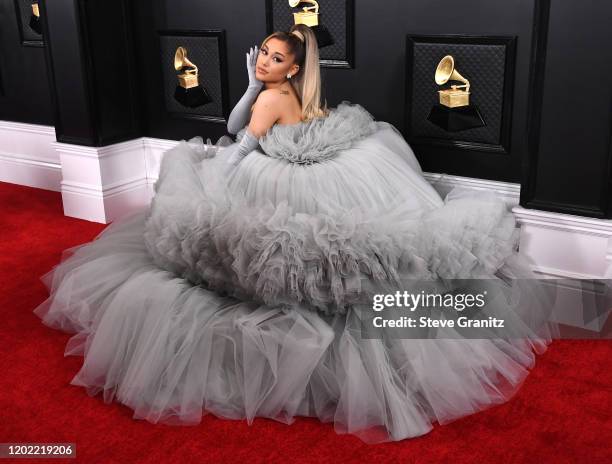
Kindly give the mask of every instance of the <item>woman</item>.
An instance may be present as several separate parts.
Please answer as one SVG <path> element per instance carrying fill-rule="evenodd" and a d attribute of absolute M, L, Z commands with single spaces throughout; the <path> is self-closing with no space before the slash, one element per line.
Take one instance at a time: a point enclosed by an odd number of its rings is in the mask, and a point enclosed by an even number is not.
<path fill-rule="evenodd" d="M 49 326 L 74 332 L 65 353 L 84 355 L 84 364 L 71 383 L 86 387 L 91 396 L 102 391 L 106 402 L 116 399 L 134 409 L 134 417 L 156 422 L 196 424 L 206 412 L 233 419 L 265 417 L 291 424 L 296 416 L 314 416 L 325 422 L 333 421 L 336 432 L 355 434 L 368 443 L 425 435 L 436 421 L 442 424 L 508 400 L 520 386 L 537 354 L 543 352 L 552 338 L 547 318 L 551 303 L 538 285 L 509 284 L 510 292 L 520 291 L 520 304 L 503 299 L 488 302 L 481 313 L 508 318 L 519 338 L 468 337 L 448 328 L 426 336 L 394 338 L 384 330 L 369 338 L 360 332 L 370 321 L 373 298 L 386 292 L 419 290 L 425 282 L 435 289 L 445 288 L 454 279 L 486 278 L 489 283 L 503 283 L 515 277 L 534 277 L 523 257 L 516 252 L 518 230 L 503 201 L 492 195 L 473 195 L 455 188 L 443 199 L 425 179 L 412 150 L 392 124 L 375 120 L 362 106 L 345 101 L 330 110 L 321 106 L 317 41 L 308 26 L 296 25 L 290 31 L 271 34 L 246 57 L 250 84 L 228 119 L 228 132 L 237 133 L 236 142 L 207 147 L 198 136 L 165 152 L 150 208 L 115 221 L 92 242 L 66 250 L 61 263 L 42 278 L 52 293 L 35 311 Z"/>

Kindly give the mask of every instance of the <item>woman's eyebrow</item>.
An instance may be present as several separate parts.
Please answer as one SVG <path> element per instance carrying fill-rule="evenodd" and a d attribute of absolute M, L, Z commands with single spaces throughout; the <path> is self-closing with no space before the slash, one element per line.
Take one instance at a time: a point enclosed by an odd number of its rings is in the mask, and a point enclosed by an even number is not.
<path fill-rule="evenodd" d="M 281 53 L 277 51 L 273 53 L 275 53 L 281 55 L 283 57 L 284 57 L 286 56 Z M 265 48 L 268 52 L 269 50 L 267 46 L 265 46 L 261 48 Z"/>

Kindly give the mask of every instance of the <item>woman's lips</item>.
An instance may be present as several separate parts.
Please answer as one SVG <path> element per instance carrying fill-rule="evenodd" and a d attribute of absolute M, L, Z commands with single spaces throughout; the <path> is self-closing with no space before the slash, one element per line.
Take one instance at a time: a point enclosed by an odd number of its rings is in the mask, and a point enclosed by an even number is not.
<path fill-rule="evenodd" d="M 264 69 L 258 68 L 256 69 L 262 74 L 267 74 L 267 71 L 262 70 Z"/>

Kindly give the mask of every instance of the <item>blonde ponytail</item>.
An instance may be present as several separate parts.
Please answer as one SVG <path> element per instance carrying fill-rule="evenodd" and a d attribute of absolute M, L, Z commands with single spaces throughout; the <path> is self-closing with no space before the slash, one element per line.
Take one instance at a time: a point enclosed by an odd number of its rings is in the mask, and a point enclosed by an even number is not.
<path fill-rule="evenodd" d="M 291 82 L 301 99 L 302 107 L 302 118 L 306 121 L 314 118 L 327 116 L 329 112 L 327 105 L 321 106 L 321 78 L 320 73 L 319 50 L 316 38 L 310 27 L 301 24 L 292 26 L 290 32 L 297 31 L 301 32 L 304 37 L 305 54 L 304 59 L 303 70 L 294 77 Z"/>

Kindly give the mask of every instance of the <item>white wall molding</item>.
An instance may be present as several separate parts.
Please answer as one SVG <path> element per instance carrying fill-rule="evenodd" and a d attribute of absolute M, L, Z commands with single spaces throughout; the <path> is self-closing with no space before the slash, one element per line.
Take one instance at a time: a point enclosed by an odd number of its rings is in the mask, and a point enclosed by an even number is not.
<path fill-rule="evenodd" d="M 54 126 L 49 126 L 8 121 L 0 121 L 0 181 L 49 190 L 60 191 L 61 167 L 59 157 L 51 145 L 56 140 Z"/>
<path fill-rule="evenodd" d="M 70 144 L 55 142 L 62 147 L 62 152 L 73 154 L 79 156 L 99 159 L 117 155 L 122 153 L 143 150 L 143 139 L 141 138 L 131 140 L 118 143 L 111 145 L 100 147 L 81 146 L 81 145 Z"/>
<path fill-rule="evenodd" d="M 108 223 L 125 212 L 148 205 L 154 193 L 153 185 L 157 178 L 163 153 L 180 142 L 172 140 L 144 137 L 101 147 L 84 146 L 57 142 L 54 127 L 50 126 L 0 120 L 0 181 L 61 192 L 65 215 L 102 223 Z"/>
<path fill-rule="evenodd" d="M 604 311 L 595 318 L 596 304 L 601 312 L 608 303 L 608 280 L 612 278 L 612 220 L 600 219 L 524 208 L 516 205 L 512 210 L 520 227 L 520 252 L 529 257 L 532 263 L 532 269 L 544 278 L 558 279 L 555 286 L 557 291 L 553 319 L 563 324 L 588 330 L 595 334 L 601 333 L 608 316 Z"/>
<path fill-rule="evenodd" d="M 139 186 L 148 184 L 146 179 L 139 176 L 134 178 L 120 181 L 112 184 L 108 184 L 102 187 L 89 184 L 71 181 L 62 181 L 62 191 L 70 191 L 100 198 L 102 198 L 118 194 L 125 191 L 132 190 Z"/>
<path fill-rule="evenodd" d="M 493 192 L 504 199 L 509 209 L 519 203 L 520 195 L 520 184 L 508 182 L 483 179 L 454 175 L 443 173 L 437 173 L 423 172 L 424 176 L 444 198 L 445 196 L 452 188 L 459 187 L 475 191 L 486 191 Z"/>
<path fill-rule="evenodd" d="M 162 157 L 165 152 L 178 145 L 179 141 L 155 138 L 145 137 L 141 139 L 143 140 L 145 162 L 147 175 L 148 189 L 148 194 L 149 198 L 152 198 L 154 194 L 153 186 L 158 177 Z"/>
<path fill-rule="evenodd" d="M 62 173 L 61 190 L 65 215 L 102 223 L 107 223 L 127 213 L 146 207 L 150 201 L 143 140 L 139 138 L 102 147 L 93 147 L 55 142 L 51 143 L 59 154 Z"/>
<path fill-rule="evenodd" d="M 54 126 L 43 125 L 10 121 L 0 120 L 0 130 L 4 130 L 12 132 L 14 134 L 18 132 L 21 132 L 38 135 L 43 134 L 55 137 L 55 130 Z"/>
<path fill-rule="evenodd" d="M 517 205 L 511 209 L 516 217 L 521 229 L 520 251 L 531 258 L 535 263 L 534 270 L 548 276 L 587 279 L 612 279 L 612 220 L 592 218 L 574 215 L 531 209 L 527 209 Z"/>

